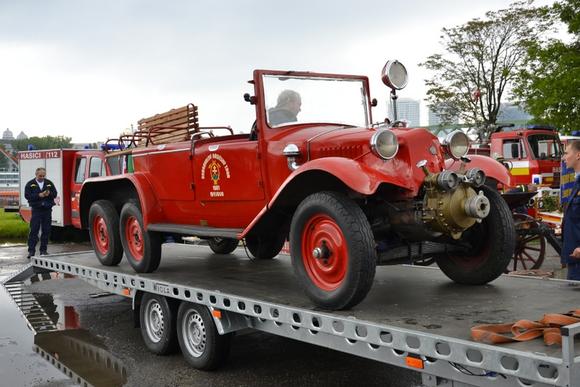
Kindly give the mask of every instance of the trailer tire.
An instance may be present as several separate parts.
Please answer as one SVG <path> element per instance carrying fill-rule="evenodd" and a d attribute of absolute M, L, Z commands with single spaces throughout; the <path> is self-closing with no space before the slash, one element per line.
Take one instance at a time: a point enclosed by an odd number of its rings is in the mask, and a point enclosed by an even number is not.
<path fill-rule="evenodd" d="M 210 248 L 214 253 L 219 254 L 229 254 L 233 252 L 237 247 L 239 243 L 239 240 L 232 238 L 213 237 L 208 239 L 208 244 Z"/>
<path fill-rule="evenodd" d="M 319 192 L 306 197 L 298 207 L 292 219 L 290 234 L 290 244 L 292 264 L 300 283 L 311 300 L 320 307 L 333 310 L 347 309 L 357 304 L 364 299 L 372 285 L 376 269 L 377 258 L 374 237 L 369 223 L 361 208 L 345 195 L 335 192 Z"/>
<path fill-rule="evenodd" d="M 514 254 L 516 237 L 513 216 L 506 202 L 496 190 L 483 185 L 480 189 L 490 201 L 490 213 L 481 223 L 477 223 L 469 229 L 465 231 L 461 239 L 469 242 L 472 247 L 467 255 L 439 255 L 436 260 L 439 267 L 449 278 L 458 283 L 468 285 L 483 285 L 496 279 L 506 270 Z"/>
<path fill-rule="evenodd" d="M 140 312 L 140 324 L 142 337 L 145 344 L 150 351 L 158 355 L 167 355 L 175 352 L 177 348 L 176 319 L 177 319 L 177 307 L 176 302 L 160 295 L 145 293 L 141 299 Z"/>
<path fill-rule="evenodd" d="M 124 205 L 121 211 L 120 222 L 120 232 L 123 248 L 128 261 L 135 271 L 141 273 L 147 273 L 154 272 L 159 266 L 161 255 L 161 234 L 154 232 L 144 231 L 142 212 L 134 203 L 130 202 Z"/>
<path fill-rule="evenodd" d="M 272 259 L 278 255 L 282 249 L 286 240 L 286 235 L 282 233 L 278 234 L 272 235 L 249 236 L 245 238 L 245 244 L 251 255 L 257 259 L 264 260 Z"/>
<path fill-rule="evenodd" d="M 179 308 L 177 320 L 177 334 L 180 347 L 185 360 L 194 368 L 202 370 L 214 370 L 221 366 L 227 359 L 231 345 L 232 334 L 219 335 L 216 326 L 210 313 L 206 306 L 186 302 L 182 302 Z"/>
<path fill-rule="evenodd" d="M 119 232 L 119 216 L 112 203 L 106 200 L 97 200 L 91 206 L 89 212 L 89 234 L 91 243 L 96 256 L 102 265 L 109 266 L 114 266 L 119 264 L 123 256 L 123 248 Z"/>

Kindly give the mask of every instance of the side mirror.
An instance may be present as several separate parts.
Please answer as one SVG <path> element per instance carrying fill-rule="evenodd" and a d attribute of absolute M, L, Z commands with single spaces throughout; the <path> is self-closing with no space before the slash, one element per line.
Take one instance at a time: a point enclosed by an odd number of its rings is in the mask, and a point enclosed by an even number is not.
<path fill-rule="evenodd" d="M 255 105 L 256 101 L 256 97 L 254 96 L 250 96 L 250 94 L 248 93 L 246 93 L 243 95 L 244 101 L 248 102 L 252 105 Z"/>
<path fill-rule="evenodd" d="M 98 172 L 91 172 L 89 177 L 91 178 L 95 177 L 99 177 L 100 175 L 100 173 Z"/>

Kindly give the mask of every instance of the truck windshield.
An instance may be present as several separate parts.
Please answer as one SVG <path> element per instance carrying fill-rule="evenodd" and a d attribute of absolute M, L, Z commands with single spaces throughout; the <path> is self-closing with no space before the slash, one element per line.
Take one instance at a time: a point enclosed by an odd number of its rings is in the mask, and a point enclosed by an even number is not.
<path fill-rule="evenodd" d="M 355 126 L 368 126 L 370 121 L 368 96 L 364 83 L 358 79 L 286 76 L 272 75 L 264 75 L 263 79 L 266 111 L 269 127 L 277 127 L 294 124 L 313 123 L 328 123 Z"/>
<path fill-rule="evenodd" d="M 535 159 L 561 159 L 561 146 L 559 141 L 557 137 L 553 135 L 545 134 L 533 134 L 528 136 L 528 141 L 532 152 Z"/>

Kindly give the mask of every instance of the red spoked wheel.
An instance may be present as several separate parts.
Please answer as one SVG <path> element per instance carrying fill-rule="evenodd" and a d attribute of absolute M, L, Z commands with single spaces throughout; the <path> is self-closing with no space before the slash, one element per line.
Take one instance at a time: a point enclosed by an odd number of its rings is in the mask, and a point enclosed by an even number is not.
<path fill-rule="evenodd" d="M 302 237 L 302 257 L 304 266 L 308 275 L 313 283 L 318 287 L 326 291 L 331 291 L 337 289 L 343 282 L 345 278 L 348 266 L 348 249 L 344 234 L 336 222 L 331 218 L 324 214 L 316 214 L 308 220 L 303 230 Z"/>
<path fill-rule="evenodd" d="M 145 273 L 149 273 L 155 271 L 159 266 L 161 255 L 161 238 L 158 233 L 146 231 L 143 225 L 143 218 L 140 208 L 133 202 L 129 202 L 124 205 L 122 209 L 120 219 L 122 242 L 124 251 L 130 264 L 136 272 Z"/>
<path fill-rule="evenodd" d="M 328 309 L 346 309 L 361 302 L 371 288 L 375 273 L 377 258 L 374 237 L 369 223 L 361 208 L 352 200 L 343 194 L 335 192 L 319 192 L 306 197 L 298 207 L 292 219 L 290 231 L 290 246 L 292 262 L 296 274 L 306 293 L 317 306 Z"/>
<path fill-rule="evenodd" d="M 126 220 L 125 231 L 125 238 L 127 242 L 128 247 L 133 257 L 137 261 L 142 261 L 144 253 L 143 237 L 143 233 L 141 227 L 137 218 L 133 216 L 129 216 Z"/>
<path fill-rule="evenodd" d="M 512 271 L 523 270 L 538 270 L 544 262 L 546 250 L 546 238 L 542 234 L 538 222 L 533 218 L 525 214 L 519 214 L 517 213 L 513 215 L 516 231 L 516 246 L 513 258 Z"/>
<path fill-rule="evenodd" d="M 118 264 L 121 260 L 123 256 L 123 251 L 121 241 L 119 234 L 119 216 L 112 203 L 106 200 L 97 200 L 91 206 L 89 212 L 89 234 L 94 251 L 101 264 L 108 266 L 113 266 Z"/>
<path fill-rule="evenodd" d="M 92 231 L 94 234 L 93 236 L 95 243 L 94 247 L 102 254 L 104 255 L 108 252 L 109 248 L 109 234 L 106 223 L 103 217 L 99 215 L 96 215 L 93 220 L 93 226 Z"/>

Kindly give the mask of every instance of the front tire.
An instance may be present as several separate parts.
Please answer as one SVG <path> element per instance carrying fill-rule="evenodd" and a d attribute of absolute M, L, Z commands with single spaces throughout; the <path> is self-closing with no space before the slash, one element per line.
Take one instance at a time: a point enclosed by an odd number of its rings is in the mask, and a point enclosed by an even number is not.
<path fill-rule="evenodd" d="M 293 217 L 290 232 L 290 244 L 292 263 L 296 274 L 306 293 L 317 306 L 333 310 L 350 308 L 364 299 L 372 285 L 375 273 L 377 258 L 374 239 L 368 220 L 359 206 L 343 194 L 332 192 L 320 192 L 308 196 L 298 207 Z"/>
<path fill-rule="evenodd" d="M 458 283 L 469 285 L 483 285 L 496 279 L 506 270 L 514 254 L 516 236 L 512 213 L 507 204 L 496 190 L 482 185 L 481 189 L 490 202 L 490 211 L 487 217 L 464 232 L 461 240 L 470 243 L 470 251 L 460 255 L 441 255 L 437 257 L 437 263 L 440 268 L 449 278 Z"/>
<path fill-rule="evenodd" d="M 177 315 L 177 308 L 174 302 L 170 302 L 167 298 L 159 295 L 149 293 L 145 293 L 142 298 L 140 308 L 140 321 L 142 337 L 148 349 L 155 354 L 160 355 L 165 355 L 174 353 L 177 348 L 176 321 Z"/>
<path fill-rule="evenodd" d="M 143 220 L 141 211 L 134 203 L 130 202 L 124 205 L 121 212 L 120 221 L 120 231 L 123 248 L 129 262 L 135 271 L 141 273 L 149 273 L 155 271 L 159 266 L 161 255 L 161 241 L 160 234 L 153 232 L 145 231 L 143 225 Z"/>
<path fill-rule="evenodd" d="M 214 253 L 219 254 L 229 254 L 233 252 L 237 247 L 239 243 L 239 240 L 232 238 L 228 238 L 214 237 L 209 239 L 208 240 L 208 244 L 210 248 Z"/>
<path fill-rule="evenodd" d="M 179 344 L 183 355 L 185 359 L 192 367 L 202 370 L 214 370 L 223 364 L 228 357 L 231 344 L 231 334 L 219 335 L 212 317 L 207 307 L 201 305 L 184 302 L 179 307 L 177 322 L 177 331 Z"/>
<path fill-rule="evenodd" d="M 119 264 L 123 256 L 123 247 L 119 232 L 119 216 L 112 203 L 106 200 L 97 200 L 91 206 L 89 212 L 89 230 L 90 240 L 96 255 L 102 265 L 109 266 L 114 266 Z"/>

